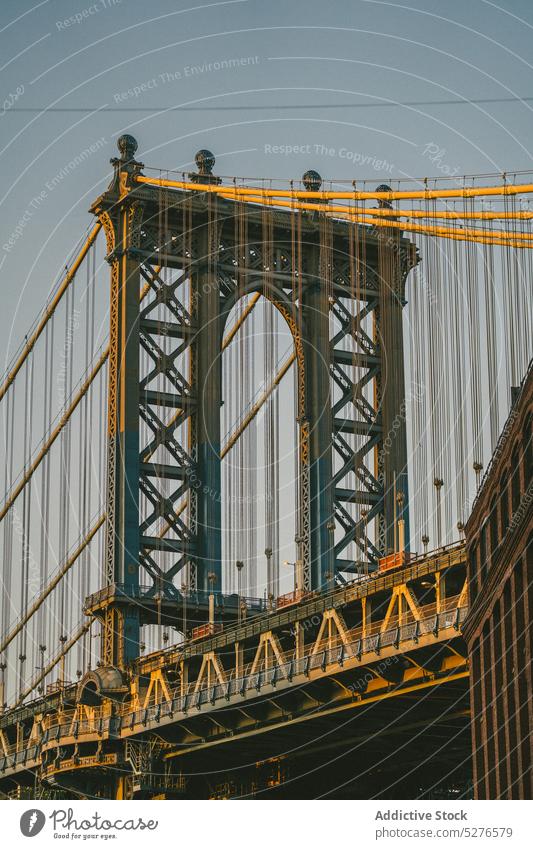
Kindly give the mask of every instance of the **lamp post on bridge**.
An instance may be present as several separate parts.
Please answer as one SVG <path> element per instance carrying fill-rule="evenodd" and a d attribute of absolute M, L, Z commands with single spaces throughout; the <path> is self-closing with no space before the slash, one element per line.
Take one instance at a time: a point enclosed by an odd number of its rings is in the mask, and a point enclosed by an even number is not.
<path fill-rule="evenodd" d="M 284 565 L 293 567 L 293 575 L 294 591 L 296 595 L 299 590 L 303 592 L 303 562 L 300 560 L 292 561 L 284 560 L 283 563 Z"/>
<path fill-rule="evenodd" d="M 405 521 L 403 517 L 404 495 L 402 491 L 398 491 L 396 497 L 398 508 L 398 552 L 402 554 L 405 550 Z"/>
<path fill-rule="evenodd" d="M 237 588 L 238 604 L 238 624 L 241 625 L 242 611 L 242 572 L 244 567 L 244 563 L 241 559 L 236 562 L 236 567 L 238 575 L 238 584 Z"/>
<path fill-rule="evenodd" d="M 364 564 L 363 566 L 365 575 L 368 575 L 368 542 L 367 535 L 368 515 L 369 511 L 366 509 L 361 509 L 361 518 L 363 519 L 364 533 Z"/>
<path fill-rule="evenodd" d="M 207 578 L 208 576 L 209 592 L 209 624 L 212 628 L 214 626 L 215 616 L 215 602 L 214 587 L 216 582 L 217 576 L 215 572 L 209 572 Z"/>
<path fill-rule="evenodd" d="M 181 585 L 181 588 L 183 604 L 182 625 L 183 641 L 186 642 L 187 638 L 187 595 L 189 588 L 187 583 L 183 582 Z"/>

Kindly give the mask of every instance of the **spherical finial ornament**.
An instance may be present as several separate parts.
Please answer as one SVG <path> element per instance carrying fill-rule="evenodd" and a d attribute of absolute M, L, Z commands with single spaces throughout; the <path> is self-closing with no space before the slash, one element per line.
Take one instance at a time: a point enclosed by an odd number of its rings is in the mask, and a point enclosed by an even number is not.
<path fill-rule="evenodd" d="M 124 134 L 118 138 L 117 145 L 121 155 L 121 159 L 126 162 L 132 160 L 138 148 L 138 144 L 136 139 L 132 135 Z"/>
<path fill-rule="evenodd" d="M 206 149 L 200 149 L 195 156 L 195 160 L 199 173 L 203 175 L 211 174 L 215 163 L 215 157 L 213 153 Z"/>
<path fill-rule="evenodd" d="M 322 180 L 321 176 L 317 171 L 313 170 L 307 170 L 302 177 L 302 181 L 307 191 L 319 191 L 322 185 Z"/>
<path fill-rule="evenodd" d="M 375 191 L 378 193 L 387 192 L 391 192 L 392 190 L 390 186 L 386 184 L 380 184 Z M 384 208 L 392 208 L 392 203 L 388 200 L 383 199 L 379 199 L 378 203 L 379 207 Z"/>

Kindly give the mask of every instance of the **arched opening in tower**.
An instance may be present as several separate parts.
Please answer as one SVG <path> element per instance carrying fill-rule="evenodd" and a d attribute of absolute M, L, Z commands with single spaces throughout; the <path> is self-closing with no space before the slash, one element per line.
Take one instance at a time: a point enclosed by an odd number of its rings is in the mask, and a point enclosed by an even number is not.
<path fill-rule="evenodd" d="M 298 556 L 294 539 L 298 536 L 299 494 L 298 425 L 297 420 L 297 367 L 292 335 L 286 321 L 274 304 L 261 295 L 256 294 L 242 297 L 231 309 L 225 329 L 239 327 L 222 355 L 222 398 L 221 422 L 222 448 L 222 559 L 223 591 L 256 598 L 275 598 L 294 589 Z"/>

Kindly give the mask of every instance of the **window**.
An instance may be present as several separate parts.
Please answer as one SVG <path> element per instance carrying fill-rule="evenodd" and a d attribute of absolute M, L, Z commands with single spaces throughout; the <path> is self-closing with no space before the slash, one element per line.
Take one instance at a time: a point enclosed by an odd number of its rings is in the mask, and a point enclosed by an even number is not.
<path fill-rule="evenodd" d="M 471 602 L 473 602 L 477 595 L 478 591 L 478 544 L 474 543 L 470 549 L 468 556 L 468 573 L 469 571 L 468 579 L 470 598 Z"/>
<path fill-rule="evenodd" d="M 490 530 L 491 564 L 499 544 L 498 513 L 498 501 L 496 497 L 494 497 L 491 504 L 490 513 Z"/>
<path fill-rule="evenodd" d="M 481 580 L 486 579 L 488 571 L 487 554 L 487 521 L 485 520 L 480 531 L 479 544 L 479 552 L 480 564 L 479 564 Z"/>
<path fill-rule="evenodd" d="M 510 521 L 509 500 L 509 475 L 507 469 L 502 476 L 500 487 L 500 509 L 502 529 L 502 536 L 505 534 L 509 526 Z"/>
<path fill-rule="evenodd" d="M 526 419 L 522 433 L 522 444 L 524 467 L 525 490 L 529 485 L 533 475 L 533 436 L 532 431 L 533 417 L 531 413 L 529 413 Z"/>
<path fill-rule="evenodd" d="M 514 514 L 518 509 L 520 502 L 520 454 L 518 446 L 516 446 L 512 454 L 512 473 L 511 484 L 512 506 L 512 513 Z"/>

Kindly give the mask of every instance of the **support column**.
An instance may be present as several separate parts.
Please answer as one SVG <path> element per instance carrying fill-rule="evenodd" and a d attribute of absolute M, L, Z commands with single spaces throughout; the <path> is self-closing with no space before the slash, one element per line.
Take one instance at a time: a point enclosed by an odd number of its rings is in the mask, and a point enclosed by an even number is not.
<path fill-rule="evenodd" d="M 130 775 L 125 775 L 118 778 L 116 786 L 115 800 L 133 800 L 133 777 Z"/>
<path fill-rule="evenodd" d="M 131 178 L 142 166 L 133 159 L 138 143 L 130 136 L 124 135 L 118 141 L 121 157 L 112 161 L 115 167 L 115 178 L 108 192 L 92 209 L 102 221 L 106 234 L 109 252 L 107 258 L 111 265 L 110 330 L 108 394 L 108 458 L 107 467 L 105 580 L 107 584 L 119 584 L 126 595 L 137 597 L 139 592 L 139 308 L 140 274 L 139 260 L 135 255 L 142 217 L 142 207 L 133 194 L 134 183 Z M 139 656 L 139 614 L 136 605 L 114 604 L 104 610 L 102 662 L 122 669 Z"/>
<path fill-rule="evenodd" d="M 181 661 L 180 670 L 180 695 L 182 699 L 186 696 L 188 690 L 189 680 L 188 672 L 189 670 L 189 666 L 188 661 L 184 660 L 185 661 Z"/>
<path fill-rule="evenodd" d="M 383 441 L 378 451 L 377 478 L 383 486 L 384 502 L 382 525 L 379 529 L 379 545 L 383 555 L 396 551 L 396 523 L 403 518 L 405 551 L 409 551 L 409 537 L 407 450 L 404 357 L 402 314 L 404 305 L 405 264 L 400 249 L 401 232 L 383 228 L 378 236 L 378 264 L 379 306 L 376 330 L 377 343 L 381 359 L 381 374 L 378 387 L 378 403 L 380 407 L 383 432 Z M 379 191 L 385 191 L 389 187 L 381 186 Z M 380 200 L 380 205 L 387 203 Z M 403 499 L 396 498 L 401 494 Z"/>
<path fill-rule="evenodd" d="M 294 626 L 295 646 L 295 658 L 297 661 L 302 659 L 304 657 L 305 647 L 305 634 L 304 629 L 300 621 L 296 621 Z"/>
<path fill-rule="evenodd" d="M 193 292 L 198 330 L 194 341 L 195 373 L 194 391 L 197 395 L 196 434 L 196 479 L 194 483 L 197 500 L 197 550 L 196 563 L 198 591 L 209 593 L 209 573 L 214 574 L 213 588 L 216 593 L 221 591 L 221 472 L 220 449 L 221 366 L 222 362 L 220 324 L 220 297 L 215 268 L 217 223 L 210 208 L 208 214 L 208 223 L 198 234 L 199 265 L 193 279 Z"/>
<path fill-rule="evenodd" d="M 326 282 L 322 279 L 320 249 L 317 244 L 306 245 L 306 263 L 308 279 L 303 288 L 302 300 L 304 335 L 307 413 L 309 425 L 310 544 L 311 552 L 311 590 L 325 589 L 326 575 L 334 576 L 333 526 L 332 454 L 331 439 L 332 429 L 330 371 L 329 306 Z"/>
<path fill-rule="evenodd" d="M 243 675 L 244 665 L 244 649 L 241 643 L 238 640 L 235 644 L 235 676 L 236 680 L 240 679 Z"/>
<path fill-rule="evenodd" d="M 445 576 L 438 570 L 435 574 L 435 595 L 436 613 L 439 614 L 443 612 L 444 605 L 445 601 Z"/>
<path fill-rule="evenodd" d="M 120 356 L 118 377 L 119 387 L 118 431 L 116 438 L 118 463 L 116 468 L 115 485 L 118 490 L 116 502 L 118 509 L 115 521 L 117 540 L 115 551 L 115 581 L 124 585 L 126 594 L 136 596 L 139 591 L 139 305 L 140 273 L 138 260 L 132 258 L 129 250 L 132 245 L 134 218 L 138 213 L 137 208 L 125 206 L 121 211 L 124 252 L 120 261 L 119 294 Z M 121 611 L 122 620 L 114 662 L 126 664 L 139 656 L 139 622 L 138 609 L 130 606 Z"/>
<path fill-rule="evenodd" d="M 362 639 L 364 639 L 370 634 L 371 626 L 371 612 L 372 601 L 370 597 L 364 597 L 364 595 L 361 599 L 362 613 Z"/>

